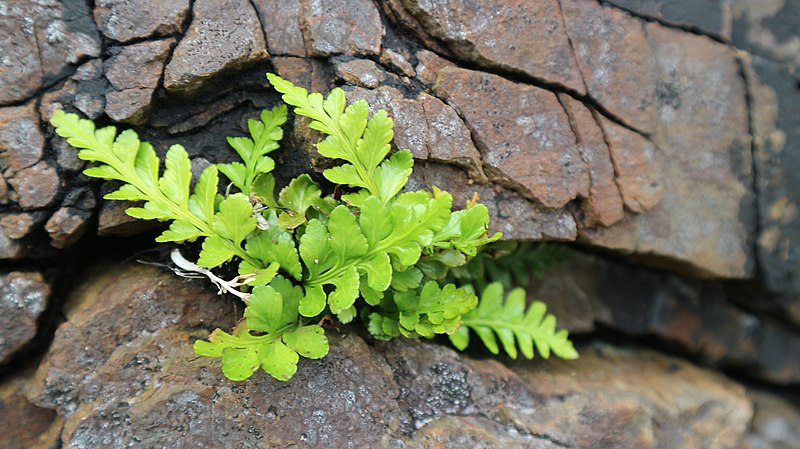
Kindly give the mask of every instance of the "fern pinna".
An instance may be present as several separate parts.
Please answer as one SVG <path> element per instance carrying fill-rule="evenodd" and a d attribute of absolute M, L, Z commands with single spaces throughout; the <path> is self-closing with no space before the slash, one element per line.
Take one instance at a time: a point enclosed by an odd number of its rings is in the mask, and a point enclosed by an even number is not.
<path fill-rule="evenodd" d="M 488 235 L 489 214 L 486 206 L 472 202 L 454 212 L 452 195 L 434 187 L 432 191 L 403 191 L 414 164 L 409 150 L 391 151 L 394 123 L 383 109 L 370 115 L 368 104 L 362 99 L 347 105 L 344 91 L 336 87 L 328 96 L 309 92 L 271 73 L 268 80 L 296 114 L 310 118 L 310 127 L 326 136 L 317 146 L 320 155 L 342 162 L 324 171 L 322 176 L 345 190 L 341 197 L 323 193 L 321 186 L 305 173 L 275 193 L 274 161 L 268 154 L 278 149 L 288 108 L 280 105 L 249 121 L 249 137 L 227 138 L 242 162 L 212 165 L 203 171 L 192 189 L 191 165 L 186 150 L 175 144 L 166 153 L 163 172 L 154 148 L 128 129 L 117 135 L 115 127 L 96 128 L 92 122 L 58 110 L 50 120 L 58 134 L 79 150 L 78 157 L 97 164 L 84 172 L 89 176 L 122 182 L 121 187 L 106 195 L 105 199 L 143 202 L 126 210 L 134 218 L 171 222 L 156 241 L 182 243 L 202 239 L 198 261 L 188 261 L 175 249 L 171 257 L 179 269 L 205 274 L 224 292 L 235 294 L 246 302 L 243 318 L 230 333 L 217 328 L 206 341 L 195 341 L 194 351 L 201 356 L 221 358 L 223 374 L 233 380 L 245 380 L 260 368 L 279 380 L 288 380 L 296 371 L 299 357 L 320 358 L 328 353 L 328 341 L 320 321 L 331 314 L 344 324 L 360 317 L 375 338 L 387 339 L 399 336 L 414 338 L 447 334 L 460 350 L 469 343 L 468 329 L 473 330 L 493 353 L 499 352 L 495 334 L 508 354 L 532 357 L 534 344 L 545 358 L 552 352 L 567 359 L 578 356 L 564 331 L 556 331 L 554 317 L 545 315 L 542 303 L 534 303 L 526 312 L 523 291 L 512 291 L 504 304 L 500 284 L 489 284 L 479 299 L 470 286 L 460 287 L 444 281 L 449 269 L 466 265 L 484 246 L 499 239 L 501 234 Z M 211 271 L 227 263 L 236 263 L 239 277 L 223 280 Z M 221 172 L 231 184 L 223 196 L 219 190 Z"/>

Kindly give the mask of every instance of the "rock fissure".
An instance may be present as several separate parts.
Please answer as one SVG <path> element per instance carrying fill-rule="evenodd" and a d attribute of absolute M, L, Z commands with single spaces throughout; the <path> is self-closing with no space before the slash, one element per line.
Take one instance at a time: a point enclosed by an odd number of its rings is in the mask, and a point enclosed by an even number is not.
<path fill-rule="evenodd" d="M 596 0 L 599 4 L 623 11 L 628 14 L 639 19 L 649 22 L 657 23 L 662 26 L 675 29 L 680 31 L 710 39 L 721 44 L 730 45 L 730 40 L 708 32 L 702 28 L 685 24 L 678 24 L 673 22 L 649 15 L 640 13 L 630 8 L 627 8 L 612 1 L 604 0 Z"/>

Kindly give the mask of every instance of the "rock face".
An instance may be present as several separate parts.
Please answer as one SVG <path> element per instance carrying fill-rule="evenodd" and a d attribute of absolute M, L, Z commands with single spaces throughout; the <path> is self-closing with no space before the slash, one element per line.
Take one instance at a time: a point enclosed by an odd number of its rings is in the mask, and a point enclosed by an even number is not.
<path fill-rule="evenodd" d="M 598 344 L 581 348 L 582 358 L 576 363 L 542 362 L 513 364 L 510 369 L 495 361 L 466 359 L 447 347 L 414 341 L 399 341 L 369 346 L 355 333 L 331 331 L 331 354 L 319 361 L 303 361 L 296 376 L 287 385 L 261 374 L 239 384 L 223 380 L 216 363 L 193 355 L 190 342 L 209 330 L 208 323 L 232 325 L 234 305 L 206 291 L 201 282 L 182 280 L 152 267 L 128 265 L 99 273 L 84 282 L 66 305 L 67 322 L 58 329 L 53 346 L 27 392 L 38 408 L 55 410 L 63 422 L 61 441 L 64 447 L 108 449 L 127 445 L 191 447 L 233 447 L 233 442 L 271 448 L 297 443 L 301 447 L 492 447 L 599 447 L 728 448 L 745 434 L 753 410 L 742 387 L 689 363 L 650 352 Z"/>
<path fill-rule="evenodd" d="M 268 57 L 264 35 L 256 12 L 251 3 L 245 0 L 226 0 L 222 3 L 209 0 L 198 0 L 193 7 L 194 17 L 185 37 L 176 48 L 170 62 L 165 69 L 164 87 L 170 92 L 191 94 L 202 88 L 204 81 L 220 73 L 231 73 Z"/>
<path fill-rule="evenodd" d="M 5 364 L 13 354 L 34 338 L 37 330 L 37 320 L 45 309 L 51 290 L 39 272 L 20 272 L 14 271 L 0 275 L 0 326 L 3 330 L 0 334 L 0 365 Z"/>
<path fill-rule="evenodd" d="M 800 383 L 800 61 L 799 6 L 792 0 L 485 0 L 195 0 L 0 1 L 0 261 L 6 269 L 0 283 L 0 441 L 0 447 L 280 447 L 489 447 L 796 448 L 797 398 L 788 393 Z M 231 327 L 237 305 L 208 294 L 204 288 L 140 266 L 95 276 L 76 291 L 48 291 L 66 264 L 92 265 L 96 254 L 121 253 L 108 264 L 118 266 L 126 247 L 95 236 L 143 234 L 164 223 L 135 221 L 123 212 L 129 205 L 99 199 L 117 186 L 81 175 L 86 165 L 47 122 L 58 108 L 74 111 L 103 125 L 131 126 L 162 155 L 171 144 L 183 143 L 195 169 L 235 158 L 224 137 L 245 135 L 248 119 L 281 101 L 263 77 L 268 70 L 316 92 L 342 86 L 351 101 L 362 97 L 394 118 L 395 149 L 408 148 L 416 159 L 410 189 L 447 189 L 460 207 L 477 194 L 492 214 L 490 229 L 514 240 L 559 240 L 586 251 L 529 287 L 530 297 L 545 299 L 564 325 L 582 335 L 582 361 L 502 364 L 463 356 L 441 346 L 415 342 L 373 343 L 349 329 L 333 334 L 331 357 L 304 365 L 291 385 L 260 377 L 238 385 L 223 380 L 215 363 L 193 356 L 189 343 L 215 326 Z M 286 124 L 283 148 L 274 153 L 278 186 L 300 173 L 329 167 L 313 146 L 320 136 L 294 117 Z M 24 381 L 38 362 L 25 356 L 46 353 L 35 383 Z M 70 294 L 63 325 L 49 322 Z M 669 358 L 624 342 L 670 349 Z M 708 369 L 731 373 L 744 384 L 728 381 Z M 59 327 L 50 349 L 44 333 Z M 753 391 L 743 379 L 756 379 L 761 386 Z M 688 356 L 707 370 L 679 360 Z"/>

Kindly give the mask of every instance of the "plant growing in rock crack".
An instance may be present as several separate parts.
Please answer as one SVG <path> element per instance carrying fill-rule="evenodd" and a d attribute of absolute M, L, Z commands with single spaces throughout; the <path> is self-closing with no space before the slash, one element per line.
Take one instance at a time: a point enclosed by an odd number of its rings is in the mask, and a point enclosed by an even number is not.
<path fill-rule="evenodd" d="M 227 140 L 243 161 L 213 165 L 203 170 L 192 191 L 190 163 L 186 151 L 176 144 L 167 151 L 163 173 L 154 149 L 130 129 L 118 134 L 113 126 L 97 129 L 92 122 L 58 110 L 51 119 L 57 133 L 79 150 L 80 159 L 98 163 L 84 171 L 88 176 L 121 181 L 123 186 L 104 197 L 113 200 L 144 201 L 143 206 L 127 208 L 127 214 L 138 219 L 172 221 L 156 242 L 187 242 L 203 239 L 197 263 L 189 261 L 176 249 L 171 258 L 180 270 L 207 275 L 222 292 L 234 294 L 246 302 L 244 316 L 230 334 L 218 328 L 206 340 L 195 341 L 194 349 L 198 355 L 221 358 L 223 374 L 232 380 L 244 380 L 260 367 L 279 380 L 288 380 L 296 372 L 299 356 L 316 359 L 328 354 L 328 341 L 321 323 L 331 314 L 344 324 L 359 316 L 376 339 L 431 337 L 446 333 L 458 349 L 466 348 L 471 328 L 494 354 L 500 352 L 496 339 L 513 359 L 518 349 L 526 358 L 534 357 L 534 345 L 545 358 L 552 352 L 565 359 L 578 357 L 565 331 L 555 330 L 555 318 L 538 302 L 526 309 L 523 289 L 513 290 L 504 301 L 501 284 L 489 284 L 478 299 L 471 286 L 460 287 L 443 281 L 450 268 L 464 266 L 484 246 L 500 238 L 500 234 L 488 235 L 488 208 L 471 200 L 462 210 L 452 211 L 452 196 L 443 190 L 401 192 L 412 170 L 413 160 L 408 149 L 390 153 L 394 123 L 382 109 L 371 115 L 364 99 L 346 106 L 345 92 L 336 88 L 327 96 L 309 92 L 269 73 L 268 80 L 297 114 L 312 119 L 309 126 L 327 136 L 317 146 L 321 155 L 344 163 L 324 171 L 322 176 L 346 190 L 342 195 L 325 194 L 308 174 L 299 175 L 275 195 L 274 160 L 267 155 L 278 148 L 287 114 L 285 105 L 261 112 L 260 120 L 249 120 L 249 137 L 231 137 Z M 230 281 L 222 279 L 210 271 L 234 260 L 240 275 Z M 239 192 L 219 194 L 220 171 Z"/>

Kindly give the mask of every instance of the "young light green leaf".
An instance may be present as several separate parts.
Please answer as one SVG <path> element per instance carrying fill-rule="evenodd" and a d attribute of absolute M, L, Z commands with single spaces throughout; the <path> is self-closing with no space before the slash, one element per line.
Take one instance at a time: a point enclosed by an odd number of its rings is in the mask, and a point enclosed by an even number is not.
<path fill-rule="evenodd" d="M 255 346 L 248 346 L 243 348 L 234 348 L 230 347 L 225 349 L 222 354 L 222 370 L 224 375 L 228 378 L 235 381 L 241 381 L 250 377 L 259 368 L 259 358 Z"/>
<path fill-rule="evenodd" d="M 219 266 L 228 261 L 235 255 L 234 249 L 223 239 L 217 236 L 206 237 L 206 238 L 203 242 L 199 257 L 197 264 L 206 268 L 213 268 Z"/>
<path fill-rule="evenodd" d="M 284 271 L 299 281 L 302 275 L 302 268 L 293 235 L 278 226 L 275 212 L 271 211 L 267 219 L 270 227 L 247 238 L 245 245 L 245 249 L 248 254 L 266 264 L 277 262 Z"/>
<path fill-rule="evenodd" d="M 323 328 L 317 325 L 300 326 L 293 331 L 283 335 L 283 340 L 286 345 L 294 351 L 304 357 L 312 359 L 319 359 L 327 355 L 329 348 L 327 337 L 325 335 Z"/>
<path fill-rule="evenodd" d="M 184 209 L 188 209 L 189 192 L 191 179 L 191 163 L 185 150 L 181 145 L 172 145 L 168 151 L 166 156 L 165 163 L 166 170 L 159 181 L 159 188 L 166 197 L 179 206 Z"/>
<path fill-rule="evenodd" d="M 259 285 L 254 288 L 248 301 L 248 305 L 244 313 L 249 328 L 256 331 L 261 331 L 271 333 L 277 332 L 284 324 L 282 321 L 283 311 L 283 298 L 281 294 L 275 291 L 274 287 L 267 285 Z"/>
<path fill-rule="evenodd" d="M 229 196 L 220 203 L 219 210 L 214 217 L 212 228 L 220 237 L 231 240 L 237 247 L 245 238 L 250 233 L 256 228 L 256 219 L 253 215 L 253 210 L 252 206 L 246 197 L 242 194 L 235 194 Z"/>
<path fill-rule="evenodd" d="M 394 197 L 405 185 L 412 171 L 413 163 L 413 157 L 410 151 L 406 150 L 396 152 L 387 160 L 382 163 L 375 171 L 374 176 L 378 191 L 376 192 L 384 204 Z"/>
<path fill-rule="evenodd" d="M 211 165 L 205 169 L 198 179 L 193 193 L 190 197 L 188 203 L 188 209 L 197 217 L 209 224 L 212 224 L 212 220 L 215 214 L 215 198 L 217 194 L 219 180 L 217 166 Z"/>
<path fill-rule="evenodd" d="M 198 229 L 189 221 L 181 219 L 177 219 L 172 222 L 168 230 L 165 230 L 161 235 L 156 238 L 156 242 L 176 242 L 193 241 L 204 235 L 203 232 Z"/>
<path fill-rule="evenodd" d="M 307 317 L 313 317 L 322 313 L 325 308 L 327 300 L 327 296 L 321 285 L 305 285 L 305 294 L 300 302 L 299 309 L 300 314 Z"/>
<path fill-rule="evenodd" d="M 257 357 L 258 361 L 266 372 L 277 379 L 283 381 L 287 381 L 293 376 L 297 369 L 297 364 L 299 360 L 299 356 L 296 352 L 289 348 L 281 341 L 273 341 L 271 342 L 264 342 L 257 347 Z M 224 368 L 224 358 L 223 360 L 223 370 Z"/>

